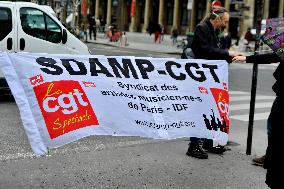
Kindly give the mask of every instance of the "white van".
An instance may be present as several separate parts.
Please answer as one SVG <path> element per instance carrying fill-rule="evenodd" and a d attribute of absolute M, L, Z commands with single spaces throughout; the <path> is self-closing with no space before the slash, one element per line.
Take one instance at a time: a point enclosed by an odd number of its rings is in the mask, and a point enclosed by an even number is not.
<path fill-rule="evenodd" d="M 10 2 L 0 1 L 0 51 L 11 52 L 27 52 L 38 53 L 61 54 L 90 54 L 87 46 L 68 31 L 56 17 L 46 7 L 32 3 L 26 2 Z"/>
<path fill-rule="evenodd" d="M 49 7 L 27 2 L 10 2 L 0 1 L 0 52 L 25 52 L 38 53 L 61 54 L 90 54 L 87 46 L 68 31 L 56 17 L 53 10 Z M 10 96 L 10 90 L 4 77 L 0 69 L 0 97 Z"/>

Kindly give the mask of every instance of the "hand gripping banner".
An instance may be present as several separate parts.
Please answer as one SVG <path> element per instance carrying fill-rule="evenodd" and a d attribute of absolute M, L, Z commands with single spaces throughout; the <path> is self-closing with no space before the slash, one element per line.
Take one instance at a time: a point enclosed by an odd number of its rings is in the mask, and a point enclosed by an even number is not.
<path fill-rule="evenodd" d="M 55 148 L 90 135 L 137 136 L 159 139 L 173 139 L 183 137 L 196 137 L 213 139 L 214 145 L 224 145 L 228 142 L 229 122 L 228 68 L 226 62 L 221 60 L 173 59 L 166 58 L 130 57 L 86 56 L 15 53 L 2 53 L 0 57 L 0 65 L 18 106 L 23 124 L 32 148 L 36 155 L 43 155 L 50 149 Z"/>

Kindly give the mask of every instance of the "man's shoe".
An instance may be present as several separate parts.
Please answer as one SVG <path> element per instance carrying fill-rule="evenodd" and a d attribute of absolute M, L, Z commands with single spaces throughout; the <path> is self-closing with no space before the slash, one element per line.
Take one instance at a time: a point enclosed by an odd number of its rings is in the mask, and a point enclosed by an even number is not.
<path fill-rule="evenodd" d="M 264 156 L 258 158 L 254 158 L 253 161 L 252 159 L 253 165 L 259 166 L 263 166 L 265 161 L 265 154 Z"/>
<path fill-rule="evenodd" d="M 186 151 L 186 155 L 194 157 L 200 159 L 206 159 L 208 158 L 208 154 L 203 150 L 202 146 L 198 145 L 192 146 L 194 145 L 190 145 L 187 152 Z"/>
<path fill-rule="evenodd" d="M 218 146 L 206 148 L 204 149 L 207 150 L 209 152 L 217 154 L 223 154 L 226 150 L 227 149 L 223 146 L 218 145 Z"/>

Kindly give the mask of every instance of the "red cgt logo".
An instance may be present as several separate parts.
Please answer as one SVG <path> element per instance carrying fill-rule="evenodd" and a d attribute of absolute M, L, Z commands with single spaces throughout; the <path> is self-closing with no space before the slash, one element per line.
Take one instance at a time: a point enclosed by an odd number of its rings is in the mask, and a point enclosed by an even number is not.
<path fill-rule="evenodd" d="M 40 85 L 34 87 L 34 91 L 39 105 L 45 121 L 45 123 L 51 139 L 53 139 L 66 133 L 85 127 L 93 125 L 100 125 L 87 97 L 81 86 L 77 81 L 66 80 L 62 81 L 47 82 Z"/>
<path fill-rule="evenodd" d="M 208 90 L 204 87 L 199 87 L 199 89 L 200 93 L 204 93 L 208 94 Z"/>
<path fill-rule="evenodd" d="M 87 87 L 91 87 L 95 88 L 96 87 L 95 83 L 91 82 L 87 82 L 83 81 L 84 86 Z"/>
<path fill-rule="evenodd" d="M 210 88 L 210 89 L 215 100 L 216 104 L 217 105 L 220 116 L 222 119 L 222 124 L 226 123 L 226 127 L 224 129 L 223 127 L 223 132 L 229 133 L 229 127 L 230 123 L 229 114 L 229 95 L 227 90 L 220 89 L 216 88 Z"/>
<path fill-rule="evenodd" d="M 43 82 L 44 80 L 42 75 L 37 75 L 35 76 L 34 76 L 30 78 L 29 78 L 31 85 L 34 85 L 32 86 L 39 84 Z"/>

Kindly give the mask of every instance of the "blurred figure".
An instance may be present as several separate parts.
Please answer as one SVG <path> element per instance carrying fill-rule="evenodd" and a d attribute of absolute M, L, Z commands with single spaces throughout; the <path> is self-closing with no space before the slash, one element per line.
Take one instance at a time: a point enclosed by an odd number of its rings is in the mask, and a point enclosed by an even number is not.
<path fill-rule="evenodd" d="M 187 36 L 187 48 L 191 48 L 192 42 L 194 35 L 194 33 L 192 32 L 188 32 L 186 36 Z"/>
<path fill-rule="evenodd" d="M 240 35 L 240 28 L 238 25 L 237 29 L 237 33 L 235 45 L 238 46 L 239 45 Z"/>
<path fill-rule="evenodd" d="M 108 38 L 110 42 L 116 42 L 120 41 L 121 35 L 122 37 L 122 32 L 119 32 L 116 25 L 114 24 L 113 24 L 109 26 L 107 32 L 105 34 L 106 38 Z"/>
<path fill-rule="evenodd" d="M 157 43 L 161 43 L 161 32 L 162 30 L 160 25 L 159 24 L 155 24 L 154 29 L 154 42 Z"/>
<path fill-rule="evenodd" d="M 120 38 L 120 45 L 123 46 L 127 46 L 127 39 L 126 32 L 122 32 L 122 34 Z"/>
<path fill-rule="evenodd" d="M 173 27 L 172 31 L 171 32 L 171 36 L 173 47 L 177 42 L 178 35 L 178 31 L 177 27 Z"/>
<path fill-rule="evenodd" d="M 186 37 L 187 42 L 185 48 L 184 48 L 182 53 L 181 58 L 182 59 L 194 58 L 194 56 L 192 52 L 191 47 L 194 35 L 194 32 L 189 32 L 186 34 L 187 38 Z"/>
<path fill-rule="evenodd" d="M 106 33 L 105 31 L 105 36 L 107 39 L 108 37 L 110 41 L 112 41 L 112 37 L 114 33 L 114 26 L 113 25 L 109 25 L 107 28 Z"/>
<path fill-rule="evenodd" d="M 149 24 L 146 30 L 147 30 L 150 36 L 153 35 L 151 34 L 155 32 L 154 31 L 153 22 L 152 21 L 149 21 Z"/>
<path fill-rule="evenodd" d="M 87 27 L 83 22 L 80 27 L 79 37 L 80 39 L 84 39 L 85 38 L 86 43 L 87 41 Z"/>
<path fill-rule="evenodd" d="M 91 41 L 92 39 L 92 33 L 94 36 L 94 38 L 96 38 L 95 29 L 94 27 L 96 27 L 96 22 L 94 16 L 90 16 L 89 14 L 89 20 L 88 18 L 89 24 L 89 36 Z"/>
<path fill-rule="evenodd" d="M 105 24 L 106 24 L 102 17 L 99 18 L 100 22 L 100 32 L 105 33 L 106 27 L 105 29 Z"/>
<path fill-rule="evenodd" d="M 250 42 L 254 40 L 253 36 L 251 32 L 251 28 L 248 28 L 246 33 L 245 34 L 244 38 L 246 41 L 245 45 L 246 45 L 245 47 L 245 51 L 248 52 L 254 51 L 253 50 L 251 46 L 250 47 Z"/>
<path fill-rule="evenodd" d="M 253 37 L 252 33 L 251 32 L 251 28 L 248 28 L 246 34 L 245 32 L 245 37 L 243 38 L 247 41 L 246 45 L 249 45 L 250 42 L 254 40 Z"/>
<path fill-rule="evenodd" d="M 161 41 L 163 41 L 164 37 L 164 26 L 162 25 L 160 25 L 161 29 Z"/>
<path fill-rule="evenodd" d="M 101 23 L 99 18 L 95 18 L 96 27 L 98 32 L 101 32 L 101 28 L 99 27 L 101 27 Z"/>

